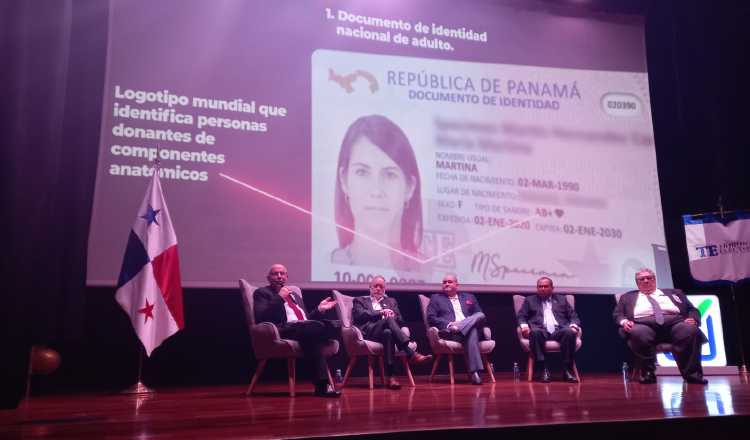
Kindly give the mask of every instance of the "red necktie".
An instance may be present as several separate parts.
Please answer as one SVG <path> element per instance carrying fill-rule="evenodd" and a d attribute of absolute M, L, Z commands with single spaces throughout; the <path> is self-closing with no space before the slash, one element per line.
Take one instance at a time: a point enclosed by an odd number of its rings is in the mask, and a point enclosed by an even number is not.
<path fill-rule="evenodd" d="M 298 320 L 302 321 L 304 318 L 302 312 L 292 299 L 291 294 L 291 293 L 286 297 L 286 301 L 290 308 L 292 309 Z"/>

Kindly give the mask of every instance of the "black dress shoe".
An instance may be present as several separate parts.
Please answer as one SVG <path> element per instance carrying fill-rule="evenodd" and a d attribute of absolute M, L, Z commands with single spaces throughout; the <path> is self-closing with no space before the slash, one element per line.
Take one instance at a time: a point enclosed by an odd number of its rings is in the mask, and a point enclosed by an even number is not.
<path fill-rule="evenodd" d="M 431 355 L 423 355 L 418 352 L 414 352 L 414 353 L 409 359 L 409 363 L 412 365 L 419 365 L 430 361 L 434 357 Z"/>
<path fill-rule="evenodd" d="M 549 372 L 548 369 L 544 368 L 540 376 L 538 376 L 536 380 L 539 382 L 545 383 L 549 383 L 551 381 L 551 377 Z"/>
<path fill-rule="evenodd" d="M 338 391 L 332 386 L 329 383 L 325 382 L 326 383 L 316 384 L 314 395 L 321 397 L 330 397 L 335 398 L 340 397 L 341 393 L 342 392 Z"/>
<path fill-rule="evenodd" d="M 401 388 L 400 384 L 396 378 L 391 376 L 388 380 L 387 383 L 386 387 L 393 390 L 397 390 Z"/>
<path fill-rule="evenodd" d="M 645 371 L 641 376 L 639 380 L 640 384 L 653 384 L 657 382 L 656 376 L 655 376 L 654 372 L 650 371 Z"/>
<path fill-rule="evenodd" d="M 701 376 L 695 375 L 697 376 L 689 376 L 685 378 L 685 382 L 692 384 L 699 384 L 704 385 L 708 384 L 708 380 L 704 378 Z"/>
<path fill-rule="evenodd" d="M 564 382 L 573 383 L 577 383 L 579 382 L 575 375 L 570 371 L 568 370 L 564 370 L 563 375 L 563 380 Z"/>
<path fill-rule="evenodd" d="M 474 385 L 480 385 L 482 384 L 482 380 L 478 373 L 476 371 L 471 374 L 471 383 Z"/>

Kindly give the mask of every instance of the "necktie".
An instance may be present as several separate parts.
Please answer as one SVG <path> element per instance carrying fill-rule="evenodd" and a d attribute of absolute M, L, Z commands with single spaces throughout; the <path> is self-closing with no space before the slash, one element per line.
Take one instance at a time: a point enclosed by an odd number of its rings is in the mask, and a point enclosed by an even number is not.
<path fill-rule="evenodd" d="M 546 328 L 549 333 L 552 334 L 555 332 L 555 325 L 556 321 L 552 312 L 551 300 L 545 300 L 543 303 L 544 315 L 544 319 Z"/>
<path fill-rule="evenodd" d="M 298 320 L 304 320 L 303 314 L 299 308 L 292 299 L 292 298 L 291 294 L 286 297 L 286 301 L 289 306 L 293 311 Z"/>
<path fill-rule="evenodd" d="M 663 312 L 657 301 L 650 295 L 652 294 L 647 294 L 646 297 L 652 307 L 656 323 L 660 325 L 664 324 L 664 319 Z"/>

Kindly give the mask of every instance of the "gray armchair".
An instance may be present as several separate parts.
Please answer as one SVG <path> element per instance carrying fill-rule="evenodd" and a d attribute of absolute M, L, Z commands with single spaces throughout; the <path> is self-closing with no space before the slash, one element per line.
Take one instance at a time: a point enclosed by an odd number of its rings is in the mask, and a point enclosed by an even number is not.
<path fill-rule="evenodd" d="M 517 334 L 521 346 L 528 355 L 527 362 L 527 380 L 532 382 L 534 371 L 534 363 L 530 348 L 530 342 L 528 338 L 523 336 L 520 326 L 516 328 Z M 525 297 L 521 295 L 513 295 L 514 310 L 516 318 L 524 302 Z M 556 341 L 549 340 L 545 342 L 545 352 L 560 352 L 560 344 Z M 576 346 L 575 350 L 578 351 L 582 345 L 582 336 L 583 330 L 581 329 L 578 333 L 576 340 Z M 571 307 L 575 308 L 575 299 L 573 295 L 565 295 L 566 300 Z M 573 371 L 577 380 L 581 381 L 576 363 L 573 361 Z"/>
<path fill-rule="evenodd" d="M 378 342 L 364 339 L 360 330 L 352 324 L 351 318 L 354 298 L 334 290 L 333 294 L 336 301 L 336 310 L 338 317 L 342 324 L 342 339 L 348 355 L 349 360 L 343 380 L 342 387 L 346 386 L 352 369 L 359 357 L 363 356 L 367 357 L 369 388 L 374 388 L 374 379 L 373 360 L 378 359 L 382 384 L 385 385 L 383 357 L 384 351 L 384 345 Z M 396 354 L 402 361 L 410 386 L 415 387 L 415 382 L 409 366 L 408 360 L 404 352 L 399 350 Z M 408 344 L 414 351 L 417 347 L 416 343 L 412 341 Z M 410 335 L 409 327 L 402 327 L 402 331 Z"/>
<path fill-rule="evenodd" d="M 419 294 L 420 307 L 424 323 L 427 330 L 427 335 L 431 350 L 436 355 L 430 377 L 430 381 L 432 381 L 440 360 L 445 355 L 448 360 L 449 373 L 451 386 L 455 383 L 454 366 L 454 355 L 464 355 L 463 344 L 459 342 L 440 338 L 438 328 L 430 326 L 427 320 L 427 310 L 430 300 L 427 296 Z M 490 365 L 487 355 L 493 351 L 495 347 L 495 341 L 491 339 L 491 331 L 489 327 L 483 327 L 484 340 L 480 341 L 479 346 L 485 368 L 491 382 L 495 383 L 494 373 Z"/>
<path fill-rule="evenodd" d="M 276 358 L 285 358 L 287 362 L 289 393 L 291 397 L 295 397 L 296 373 L 296 359 L 303 357 L 303 351 L 298 341 L 281 338 L 277 327 L 273 323 L 267 322 L 255 323 L 253 292 L 258 288 L 251 285 L 242 278 L 239 283 L 252 345 L 258 364 L 252 378 L 246 394 L 251 395 L 257 382 L 261 375 L 269 359 Z M 330 339 L 325 349 L 325 355 L 329 357 L 335 355 L 339 349 L 339 342 Z M 297 286 L 287 286 L 292 290 L 302 297 L 302 293 Z M 329 383 L 334 384 L 329 371 Z"/>
<path fill-rule="evenodd" d="M 657 353 L 672 353 L 673 349 L 672 344 L 668 343 L 658 343 L 655 348 Z M 634 356 L 633 367 L 631 371 L 631 378 L 636 378 L 640 376 L 641 365 L 637 357 Z M 615 294 L 616 305 L 624 293 L 625 292 L 621 293 Z M 633 354 L 633 352 L 629 339 L 627 341 L 627 345 Z"/>

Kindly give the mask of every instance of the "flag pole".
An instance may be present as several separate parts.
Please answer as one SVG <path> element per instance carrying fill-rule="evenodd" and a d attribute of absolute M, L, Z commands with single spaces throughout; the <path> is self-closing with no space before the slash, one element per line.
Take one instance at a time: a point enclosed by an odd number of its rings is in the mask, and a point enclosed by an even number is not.
<path fill-rule="evenodd" d="M 152 178 L 147 188 L 146 194 L 141 204 L 126 247 L 120 278 L 115 296 L 117 301 L 129 316 L 140 343 L 137 383 L 121 393 L 147 394 L 155 392 L 143 384 L 142 379 L 144 356 L 149 357 L 152 351 L 168 338 L 184 327 L 184 317 L 182 303 L 182 290 L 179 272 L 179 260 L 177 254 L 177 239 L 173 229 L 159 179 L 159 162 L 160 150 L 157 146 L 157 156 L 153 162 Z M 146 258 L 136 249 L 147 250 Z"/>
<path fill-rule="evenodd" d="M 151 388 L 145 385 L 142 381 L 142 372 L 144 353 L 145 349 L 141 345 L 139 351 L 139 356 L 137 382 L 130 387 L 122 391 L 121 394 L 145 394 L 154 393 L 155 391 Z"/>
<path fill-rule="evenodd" d="M 739 373 L 743 375 L 748 375 L 746 360 L 744 350 L 744 345 L 742 336 L 742 332 L 741 319 L 738 309 L 738 305 L 736 297 L 735 287 L 735 283 L 731 283 L 730 287 L 732 299 L 734 305 L 736 328 L 737 333 L 738 337 L 738 343 L 739 347 L 740 359 Z"/>
<path fill-rule="evenodd" d="M 138 369 L 137 380 L 135 384 L 121 392 L 121 394 L 145 394 L 156 393 L 153 389 L 145 385 L 142 381 L 143 359 L 144 359 L 145 349 L 142 344 L 139 344 L 138 361 Z M 154 173 L 158 172 L 159 168 L 159 150 L 157 145 L 157 157 L 154 161 Z"/>
<path fill-rule="evenodd" d="M 733 307 L 735 315 L 735 321 L 740 358 L 739 374 L 743 375 L 747 375 L 748 371 L 747 370 L 742 333 L 741 317 L 738 310 L 738 303 L 736 297 L 735 282 L 730 282 L 730 288 L 731 296 L 734 307 Z M 724 221 L 725 213 L 721 195 L 718 196 L 718 206 L 721 219 Z"/>

